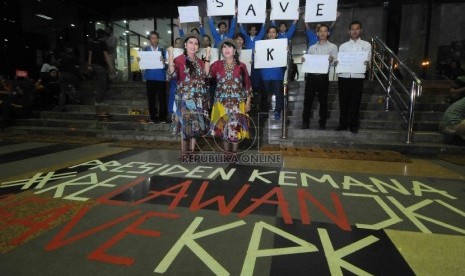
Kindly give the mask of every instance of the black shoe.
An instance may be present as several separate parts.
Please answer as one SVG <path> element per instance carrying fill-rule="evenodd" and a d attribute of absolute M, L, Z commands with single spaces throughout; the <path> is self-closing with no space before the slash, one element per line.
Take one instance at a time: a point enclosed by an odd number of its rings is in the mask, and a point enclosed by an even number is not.
<path fill-rule="evenodd" d="M 350 132 L 354 133 L 358 133 L 358 128 L 356 127 L 350 127 Z"/>
<path fill-rule="evenodd" d="M 342 126 L 338 126 L 336 130 L 339 131 L 344 131 L 348 129 L 347 127 Z"/>
<path fill-rule="evenodd" d="M 301 129 L 309 129 L 309 123 L 303 123 Z"/>

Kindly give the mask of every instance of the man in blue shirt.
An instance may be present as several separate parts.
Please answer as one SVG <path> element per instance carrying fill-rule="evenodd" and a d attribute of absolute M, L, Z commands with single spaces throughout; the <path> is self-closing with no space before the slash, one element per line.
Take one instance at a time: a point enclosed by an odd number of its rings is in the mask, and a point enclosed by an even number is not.
<path fill-rule="evenodd" d="M 264 38 L 265 34 L 265 26 L 264 22 L 261 26 L 259 33 L 258 31 L 257 33 L 257 26 L 253 25 L 252 24 L 249 28 L 249 34 L 246 30 L 243 25 L 244 24 L 240 24 L 239 23 L 240 31 L 245 37 L 245 48 L 248 49 L 252 49 L 252 51 L 255 47 L 255 42 Z"/>
<path fill-rule="evenodd" d="M 228 31 L 227 26 L 225 22 L 219 22 L 217 26 L 218 26 L 218 31 L 216 31 L 213 20 L 210 16 L 209 18 L 209 24 L 210 30 L 215 41 L 214 47 L 217 48 L 222 41 L 227 38 L 233 39 L 235 31 L 235 27 L 237 22 L 237 17 L 236 15 L 231 19 L 231 24 L 229 29 Z"/>
<path fill-rule="evenodd" d="M 144 72 L 144 78 L 146 81 L 147 96 L 149 113 L 151 122 L 156 124 L 161 122 L 162 123 L 166 123 L 167 117 L 166 82 L 166 72 L 165 67 L 161 69 L 146 69 Z M 163 59 L 165 55 L 165 50 L 158 46 L 159 40 L 159 34 L 153 30 L 149 35 L 148 38 L 150 41 L 150 45 L 145 48 L 144 47 L 144 51 L 162 51 L 161 58 Z M 157 110 L 157 103 L 159 108 Z"/>
<path fill-rule="evenodd" d="M 278 36 L 276 37 L 280 39 L 282 38 L 286 38 L 289 40 L 291 40 L 294 35 L 296 30 L 296 26 L 297 20 L 294 20 L 289 29 L 287 27 L 287 23 L 283 21 L 279 23 L 278 32 Z M 274 20 L 271 22 L 271 26 L 273 27 L 277 27 L 276 23 Z"/>
<path fill-rule="evenodd" d="M 309 23 L 306 22 L 305 25 L 307 38 L 308 46 L 309 47 L 317 43 L 319 40 L 317 33 L 319 28 L 319 27 L 323 24 L 319 23 L 316 24 L 314 29 L 311 28 Z M 341 12 L 338 11 L 337 13 L 336 20 L 332 22 L 330 26 L 329 27 L 329 37 L 334 31 L 334 29 L 337 21 L 341 15 Z"/>

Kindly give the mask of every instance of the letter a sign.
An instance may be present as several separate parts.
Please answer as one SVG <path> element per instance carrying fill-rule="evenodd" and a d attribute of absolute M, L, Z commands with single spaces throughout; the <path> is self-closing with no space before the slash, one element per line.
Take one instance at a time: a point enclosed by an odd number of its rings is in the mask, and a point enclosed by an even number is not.
<path fill-rule="evenodd" d="M 282 67 L 287 66 L 287 55 L 288 39 L 269 39 L 265 40 L 256 41 L 255 48 L 255 59 L 254 64 L 255 68 L 263 68 Z"/>
<path fill-rule="evenodd" d="M 306 0 L 305 17 L 305 22 L 316 22 L 335 21 L 337 16 L 337 0 Z"/>
<path fill-rule="evenodd" d="M 258 23 L 263 24 L 266 20 L 266 0 L 238 0 L 238 23 Z"/>

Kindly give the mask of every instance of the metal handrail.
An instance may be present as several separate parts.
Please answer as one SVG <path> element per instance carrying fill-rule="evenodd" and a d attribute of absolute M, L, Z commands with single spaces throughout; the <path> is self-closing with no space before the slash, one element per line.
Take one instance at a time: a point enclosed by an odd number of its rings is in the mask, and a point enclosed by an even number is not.
<path fill-rule="evenodd" d="M 422 92 L 422 82 L 411 69 L 407 67 L 404 63 L 379 37 L 376 36 L 371 39 L 372 47 L 372 54 L 370 71 L 371 75 L 370 80 L 376 79 L 386 93 L 385 110 L 389 111 L 391 103 L 403 119 L 405 125 L 407 130 L 407 139 L 406 143 L 409 144 L 413 142 L 413 131 L 415 108 L 416 98 L 421 96 Z M 406 87 L 403 77 L 411 81 L 410 89 Z M 402 77 L 396 75 L 397 72 L 403 72 Z"/>

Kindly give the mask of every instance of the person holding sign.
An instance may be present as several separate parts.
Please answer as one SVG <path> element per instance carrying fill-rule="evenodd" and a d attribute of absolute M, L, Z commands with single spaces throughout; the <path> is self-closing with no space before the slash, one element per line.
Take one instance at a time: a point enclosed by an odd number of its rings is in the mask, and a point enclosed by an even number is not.
<path fill-rule="evenodd" d="M 309 47 L 315 44 L 319 41 L 318 32 L 319 27 L 323 24 L 317 22 L 314 29 L 311 28 L 309 23 L 305 21 L 305 26 L 308 44 L 308 48 Z M 333 33 L 337 22 L 340 16 L 341 16 L 341 12 L 338 11 L 336 16 L 336 20 L 332 22 L 330 26 L 329 27 L 328 37 Z"/>
<path fill-rule="evenodd" d="M 164 67 L 159 69 L 148 69 L 144 70 L 144 78 L 146 81 L 146 90 L 148 102 L 148 106 L 151 123 L 157 124 L 161 122 L 166 124 L 167 116 L 167 108 L 166 85 L 166 71 Z M 158 46 L 159 40 L 159 34 L 155 31 L 151 31 L 148 36 L 149 42 L 150 40 L 150 45 L 144 48 L 144 51 L 160 51 L 161 55 L 162 63 L 164 63 L 165 50 Z M 159 108 L 157 110 L 157 103 Z"/>
<path fill-rule="evenodd" d="M 195 28 L 195 27 L 190 30 L 190 33 L 194 33 L 198 34 L 203 37 L 205 35 L 206 35 L 204 27 L 202 22 L 202 18 L 200 16 L 199 19 L 199 29 Z M 179 27 L 178 25 L 179 30 L 179 34 L 181 38 L 185 36 L 184 30 L 182 26 L 182 23 L 179 23 Z"/>
<path fill-rule="evenodd" d="M 315 55 L 328 55 L 329 63 L 328 67 L 326 63 L 325 73 L 308 73 L 306 78 L 305 91 L 304 107 L 302 119 L 303 120 L 302 129 L 308 129 L 310 124 L 310 117 L 311 109 L 316 92 L 317 93 L 320 106 L 319 111 L 319 129 L 322 130 L 326 129 L 327 109 L 327 102 L 329 86 L 329 79 L 328 74 L 329 68 L 337 58 L 338 50 L 336 45 L 328 41 L 329 29 L 328 25 L 322 24 L 318 29 L 317 33 L 319 41 L 308 49 L 308 53 L 310 56 Z M 306 61 L 303 57 L 301 61 Z"/>
<path fill-rule="evenodd" d="M 195 139 L 208 133 L 209 129 L 208 110 L 208 90 L 205 80 L 210 70 L 210 59 L 202 60 L 196 56 L 200 46 L 201 38 L 196 34 L 191 33 L 185 35 L 184 44 L 184 54 L 174 58 L 172 47 L 168 48 L 168 59 L 169 75 L 177 80 L 176 95 L 176 114 L 175 118 L 176 132 L 181 134 L 181 150 L 182 154 L 187 154 L 195 152 Z M 210 46 L 206 50 L 206 57 L 210 58 Z"/>
<path fill-rule="evenodd" d="M 347 130 L 348 127 L 352 133 L 357 133 L 359 128 L 359 111 L 362 97 L 363 87 L 363 82 L 365 78 L 365 73 L 355 72 L 351 72 L 349 69 L 344 72 L 339 71 L 338 78 L 339 102 L 340 114 L 338 131 Z M 362 25 L 359 21 L 353 21 L 349 26 L 349 30 L 350 40 L 342 44 L 339 48 L 339 53 L 353 53 L 357 55 L 362 53 L 365 58 L 364 64 L 368 66 L 371 56 L 371 44 L 368 42 L 361 39 Z M 348 68 L 356 68 L 356 66 L 354 65 Z"/>
<path fill-rule="evenodd" d="M 241 50 L 244 49 L 245 49 L 245 36 L 243 34 L 239 32 L 234 35 L 234 40 L 237 46 L 237 49 L 240 55 Z"/>
<path fill-rule="evenodd" d="M 287 27 L 287 23 L 283 21 L 279 23 L 279 30 L 277 39 L 278 38 L 286 38 L 289 40 L 291 40 L 296 30 L 296 24 L 298 20 L 294 20 L 289 29 Z M 276 23 L 274 20 L 271 22 L 271 26 L 276 27 Z"/>
<path fill-rule="evenodd" d="M 234 40 L 226 39 L 220 45 L 219 50 L 223 58 L 213 63 L 210 70 L 211 76 L 216 79 L 217 84 L 214 103 L 211 116 L 212 128 L 215 136 L 223 138 L 223 146 L 226 153 L 236 154 L 239 142 L 243 139 L 249 138 L 249 118 L 247 114 L 251 108 L 251 100 L 252 96 L 251 89 L 251 85 L 246 65 L 239 60 L 238 48 Z"/>
<path fill-rule="evenodd" d="M 243 25 L 244 24 L 239 24 L 240 32 L 244 35 L 245 39 L 245 48 L 253 50 L 255 49 L 255 42 L 263 39 L 265 35 L 265 26 L 264 22 L 261 26 L 260 30 L 257 35 L 257 25 L 249 25 L 249 33 L 247 33 Z M 253 93 L 260 93 L 260 91 L 263 91 L 262 86 L 262 80 L 260 71 L 252 66 L 251 70 L 251 77 L 252 87 Z M 260 111 L 268 112 L 268 110 L 262 110 Z M 253 66 L 253 57 L 252 55 L 252 64 Z"/>
<path fill-rule="evenodd" d="M 265 35 L 265 25 L 264 22 L 261 26 L 260 30 L 257 35 L 257 26 L 255 25 L 250 25 L 248 34 L 243 25 L 244 24 L 239 24 L 240 32 L 244 35 L 245 39 L 245 48 L 248 49 L 252 49 L 252 51 L 255 47 L 255 41 L 263 39 Z"/>
<path fill-rule="evenodd" d="M 214 47 L 216 48 L 224 39 L 228 38 L 232 39 L 235 33 L 235 29 L 237 21 L 237 13 L 232 19 L 231 24 L 229 29 L 228 31 L 227 25 L 226 23 L 222 21 L 218 23 L 218 33 L 216 30 L 213 20 L 211 16 L 209 16 L 209 24 L 212 35 L 215 41 Z"/>
<path fill-rule="evenodd" d="M 211 46 L 211 40 L 210 36 L 209 36 L 205 34 L 205 35 L 202 36 L 202 46 L 201 44 L 202 48 L 212 47 Z"/>
<path fill-rule="evenodd" d="M 272 67 L 270 68 L 264 68 L 260 69 L 263 82 L 264 90 L 265 90 L 261 95 L 261 107 L 262 111 L 268 112 L 269 108 L 271 105 L 271 96 L 275 95 L 276 99 L 276 103 L 274 113 L 274 120 L 281 120 L 281 112 L 284 106 L 283 90 L 283 86 L 284 74 L 286 67 Z M 278 29 L 274 26 L 269 26 L 267 33 L 267 39 L 278 39 Z"/>

